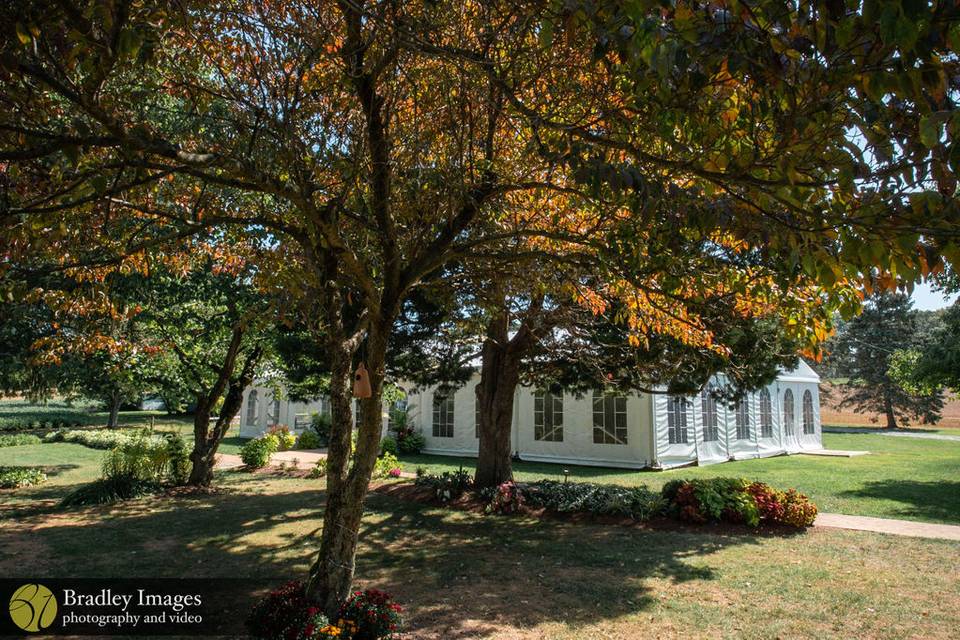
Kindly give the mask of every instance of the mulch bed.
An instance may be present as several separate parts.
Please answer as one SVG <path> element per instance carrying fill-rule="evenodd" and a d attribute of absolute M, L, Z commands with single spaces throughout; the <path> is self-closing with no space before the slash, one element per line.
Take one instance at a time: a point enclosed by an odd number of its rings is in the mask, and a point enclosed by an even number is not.
<path fill-rule="evenodd" d="M 518 515 L 544 520 L 583 524 L 618 526 L 650 531 L 669 531 L 691 533 L 708 533 L 714 535 L 740 535 L 786 537 L 802 534 L 805 530 L 779 525 L 764 525 L 754 528 L 739 524 L 710 522 L 702 525 L 687 523 L 663 516 L 646 521 L 638 521 L 626 516 L 599 515 L 586 512 L 559 512 L 540 507 L 523 506 Z M 371 485 L 371 492 L 405 501 L 461 511 L 484 514 L 487 503 L 477 494 L 469 492 L 454 500 L 444 502 L 437 499 L 432 488 L 417 486 L 412 480 Z M 492 515 L 489 517 L 510 517 L 512 516 Z"/>

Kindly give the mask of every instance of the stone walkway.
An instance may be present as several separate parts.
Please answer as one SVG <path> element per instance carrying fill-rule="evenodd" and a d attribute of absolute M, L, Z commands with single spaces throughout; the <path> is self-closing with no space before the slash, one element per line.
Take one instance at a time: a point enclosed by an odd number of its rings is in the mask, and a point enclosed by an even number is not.
<path fill-rule="evenodd" d="M 914 537 L 953 540 L 960 541 L 960 526 L 908 521 L 902 520 L 828 513 L 819 513 L 813 526 L 820 527 L 848 529 Z"/>
<path fill-rule="evenodd" d="M 948 435 L 944 434 L 902 431 L 888 431 L 884 429 L 857 428 L 837 427 L 823 427 L 823 432 L 830 433 L 863 434 L 878 435 L 924 439 L 952 441 L 960 442 L 960 435 Z"/>

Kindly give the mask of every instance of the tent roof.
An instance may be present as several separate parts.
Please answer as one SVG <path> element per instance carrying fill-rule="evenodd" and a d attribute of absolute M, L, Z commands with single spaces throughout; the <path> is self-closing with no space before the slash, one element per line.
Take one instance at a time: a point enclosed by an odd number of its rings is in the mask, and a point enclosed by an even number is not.
<path fill-rule="evenodd" d="M 820 383 L 820 378 L 816 372 L 802 359 L 800 359 L 797 366 L 790 371 L 783 372 L 778 376 L 778 380 L 790 382 L 805 382 Z"/>

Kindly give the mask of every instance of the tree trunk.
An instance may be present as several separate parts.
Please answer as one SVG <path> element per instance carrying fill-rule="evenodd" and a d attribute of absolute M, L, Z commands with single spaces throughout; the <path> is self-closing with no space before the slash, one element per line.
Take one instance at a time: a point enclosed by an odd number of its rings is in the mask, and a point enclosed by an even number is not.
<path fill-rule="evenodd" d="M 193 427 L 194 439 L 194 446 L 190 456 L 192 464 L 188 484 L 194 486 L 210 486 L 213 477 L 214 454 L 219 441 L 211 443 L 209 426 L 211 409 L 211 405 L 205 395 L 198 395 Z"/>
<path fill-rule="evenodd" d="M 514 395 L 519 384 L 520 368 L 523 360 L 539 341 L 533 326 L 545 328 L 541 315 L 543 298 L 532 301 L 514 337 L 509 339 L 510 322 L 506 302 L 501 311 L 493 317 L 487 327 L 487 333 L 482 350 L 481 379 L 476 391 L 479 410 L 479 448 L 474 482 L 477 489 L 493 487 L 512 479 L 512 422 Z"/>
<path fill-rule="evenodd" d="M 381 393 L 385 369 L 386 341 L 389 323 L 372 321 L 367 335 L 366 356 L 371 385 L 371 397 L 361 400 L 361 421 L 358 429 L 356 450 L 350 465 L 352 352 L 342 342 L 331 349 L 332 370 L 330 395 L 332 420 L 330 446 L 328 450 L 327 497 L 320 550 L 311 569 L 307 585 L 307 597 L 319 603 L 330 618 L 334 619 L 341 603 L 348 596 L 354 575 L 354 563 L 364 500 L 379 450 L 382 425 Z"/>
<path fill-rule="evenodd" d="M 887 422 L 886 427 L 888 429 L 899 429 L 896 418 L 892 401 L 888 394 L 884 398 L 884 413 L 885 413 Z"/>
<path fill-rule="evenodd" d="M 492 487 L 512 479 L 512 422 L 515 391 L 519 383 L 519 358 L 510 353 L 509 345 L 496 342 L 488 338 L 485 342 L 482 352 L 481 379 L 476 391 L 479 410 L 479 449 L 475 477 L 476 489 Z"/>
<path fill-rule="evenodd" d="M 117 428 L 120 408 L 122 401 L 122 396 L 117 390 L 111 394 L 111 402 L 107 428 Z"/>
<path fill-rule="evenodd" d="M 256 367 L 262 354 L 262 348 L 257 346 L 248 353 L 240 372 L 236 377 L 232 377 L 235 368 L 236 358 L 228 357 L 224 365 L 230 376 L 221 411 L 211 431 L 210 424 L 210 415 L 223 390 L 223 386 L 217 385 L 207 396 L 198 396 L 194 424 L 194 447 L 190 456 L 192 464 L 188 485 L 196 486 L 209 486 L 212 482 L 216 455 L 218 448 L 230 425 L 241 409 L 244 390 L 252 383 Z"/>

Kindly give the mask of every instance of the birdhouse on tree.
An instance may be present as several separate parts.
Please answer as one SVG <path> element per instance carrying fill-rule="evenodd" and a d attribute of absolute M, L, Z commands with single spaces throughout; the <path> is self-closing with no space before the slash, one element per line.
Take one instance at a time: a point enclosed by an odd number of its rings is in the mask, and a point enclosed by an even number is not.
<path fill-rule="evenodd" d="M 371 397 L 372 393 L 369 375 L 362 361 L 355 372 L 354 377 L 353 395 L 357 398 L 367 398 Z"/>

